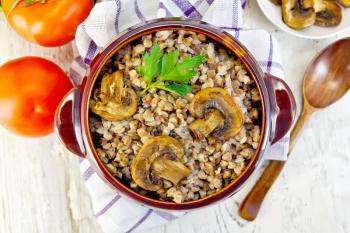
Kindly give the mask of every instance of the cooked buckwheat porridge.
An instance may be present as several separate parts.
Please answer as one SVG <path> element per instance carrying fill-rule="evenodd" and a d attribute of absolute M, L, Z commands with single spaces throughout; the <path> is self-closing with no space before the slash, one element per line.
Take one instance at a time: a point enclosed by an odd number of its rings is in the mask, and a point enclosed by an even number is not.
<path fill-rule="evenodd" d="M 240 60 L 228 49 L 204 35 L 188 31 L 170 31 L 166 30 L 143 36 L 120 49 L 107 61 L 97 79 L 90 102 L 89 124 L 92 137 L 98 156 L 112 175 L 136 192 L 155 199 L 179 203 L 201 199 L 222 189 L 240 176 L 254 155 L 259 144 L 262 118 L 260 94 L 255 83 Z M 190 77 L 185 86 L 177 81 L 167 89 L 170 80 L 174 81 L 171 75 L 165 75 L 168 69 L 176 68 L 170 57 L 178 57 L 178 64 L 187 59 L 196 59 L 199 54 L 203 59 L 199 65 L 188 69 L 189 75 L 182 72 L 189 67 L 182 66 L 177 70 L 178 76 Z M 154 77 L 161 81 L 153 85 L 147 77 Z M 179 85 L 185 92 L 178 91 Z M 156 64 L 149 61 L 156 61 L 163 60 Z M 172 65 L 167 67 L 167 62 Z"/>

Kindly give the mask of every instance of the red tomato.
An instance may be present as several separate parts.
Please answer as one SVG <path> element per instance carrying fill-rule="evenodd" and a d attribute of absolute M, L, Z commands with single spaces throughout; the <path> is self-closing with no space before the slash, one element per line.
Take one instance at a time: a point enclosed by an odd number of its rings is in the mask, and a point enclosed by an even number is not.
<path fill-rule="evenodd" d="M 0 123 L 9 130 L 19 135 L 35 137 L 50 134 L 53 130 L 54 117 L 57 106 L 63 97 L 72 87 L 72 85 L 68 78 L 60 67 L 48 60 L 37 57 L 22 57 L 8 62 L 0 67 Z"/>
<path fill-rule="evenodd" d="M 11 27 L 20 35 L 24 38 L 40 45 L 50 47 L 63 45 L 74 39 L 76 30 L 79 24 L 85 20 L 94 4 L 93 0 L 47 0 L 43 3 L 38 1 L 26 6 L 24 3 L 28 0 L 20 0 L 16 7 L 10 12 L 10 10 L 16 0 L 1 0 L 3 10 Z"/>

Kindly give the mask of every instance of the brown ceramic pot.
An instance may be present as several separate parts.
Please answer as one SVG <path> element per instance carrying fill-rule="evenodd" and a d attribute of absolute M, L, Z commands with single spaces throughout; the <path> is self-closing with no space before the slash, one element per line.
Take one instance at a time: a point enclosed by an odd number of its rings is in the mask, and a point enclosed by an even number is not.
<path fill-rule="evenodd" d="M 206 206 L 214 203 L 232 195 L 237 192 L 252 174 L 263 157 L 265 150 L 284 136 L 290 128 L 294 120 L 296 109 L 296 105 L 294 97 L 291 91 L 285 82 L 278 78 L 263 73 L 256 61 L 245 47 L 232 36 L 218 28 L 199 21 L 176 19 L 162 19 L 150 21 L 141 25 L 134 26 L 122 33 L 99 54 L 94 58 L 81 86 L 73 88 L 65 97 L 57 110 L 55 124 L 56 131 L 61 140 L 70 151 L 79 156 L 89 159 L 92 166 L 99 176 L 103 180 L 113 188 L 123 195 L 137 202 L 150 207 L 166 210 L 188 210 Z M 252 158 L 247 167 L 241 175 L 229 185 L 218 192 L 201 199 L 180 204 L 156 200 L 140 195 L 123 184 L 110 174 L 98 156 L 94 147 L 89 129 L 88 121 L 89 113 L 89 101 L 94 84 L 99 73 L 107 60 L 119 49 L 130 42 L 144 35 L 161 30 L 186 30 L 193 31 L 204 34 L 214 40 L 231 50 L 242 60 L 251 76 L 255 81 L 259 90 L 262 101 L 262 117 L 261 140 L 258 147 L 257 152 Z"/>

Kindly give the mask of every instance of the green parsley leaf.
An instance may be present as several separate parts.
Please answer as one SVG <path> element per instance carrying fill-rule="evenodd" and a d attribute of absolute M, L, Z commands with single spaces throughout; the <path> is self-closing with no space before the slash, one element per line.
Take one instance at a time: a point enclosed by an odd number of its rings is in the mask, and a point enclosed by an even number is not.
<path fill-rule="evenodd" d="M 179 59 L 180 50 L 175 50 L 163 55 L 159 45 L 154 45 L 149 53 L 147 52 L 143 57 L 143 66 L 139 66 L 137 69 L 141 76 L 143 76 L 147 84 L 146 88 L 139 93 L 140 96 L 144 95 L 149 89 L 154 88 L 162 89 L 178 95 L 183 96 L 193 91 L 193 89 L 191 86 L 187 85 L 192 77 L 197 74 L 196 68 L 200 66 L 206 58 L 202 55 L 195 56 L 193 57 L 189 55 L 185 56 L 180 62 Z M 168 83 L 170 82 L 176 82 L 174 83 Z"/>
<path fill-rule="evenodd" d="M 138 65 L 137 70 L 140 74 L 142 76 L 146 75 L 145 74 L 145 70 L 143 66 L 139 66 Z"/>
<path fill-rule="evenodd" d="M 172 83 L 174 84 L 164 85 L 159 85 L 155 86 L 156 88 L 168 91 L 172 93 L 176 94 L 180 96 L 184 96 L 185 95 L 192 92 L 193 91 L 193 87 L 188 85 L 180 84 Z"/>
<path fill-rule="evenodd" d="M 160 75 L 162 76 L 170 72 L 175 66 L 178 60 L 179 55 L 179 51 L 178 50 L 174 50 L 164 55 L 162 59 L 162 67 Z"/>
<path fill-rule="evenodd" d="M 148 86 L 149 85 L 155 77 L 156 76 L 160 73 L 161 68 L 161 64 L 160 60 L 162 56 L 163 55 L 159 46 L 160 45 L 157 45 L 153 46 L 149 54 L 148 51 L 143 57 L 143 63 L 145 64 L 138 69 L 141 71 L 141 75 L 143 75 Z"/>
<path fill-rule="evenodd" d="M 175 65 L 172 65 L 172 67 L 168 69 L 165 73 L 161 74 L 159 79 L 162 81 L 171 81 L 178 82 L 183 84 L 187 84 L 191 78 L 197 74 L 197 73 L 194 69 L 201 65 L 204 61 L 205 57 L 202 55 L 200 55 L 192 57 L 190 55 L 186 55 L 181 62 Z M 164 59 L 165 55 L 163 58 Z"/>

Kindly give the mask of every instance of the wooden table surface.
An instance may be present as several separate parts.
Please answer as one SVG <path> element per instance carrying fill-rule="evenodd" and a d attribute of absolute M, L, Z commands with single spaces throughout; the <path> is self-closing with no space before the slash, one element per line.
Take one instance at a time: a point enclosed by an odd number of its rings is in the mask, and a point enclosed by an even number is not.
<path fill-rule="evenodd" d="M 313 119 L 303 133 L 282 175 L 275 184 L 268 196 L 256 222 L 246 222 L 237 215 L 238 205 L 255 181 L 253 180 L 237 195 L 215 206 L 193 212 L 180 219 L 155 229 L 148 230 L 149 233 L 235 232 L 246 233 L 251 232 L 260 233 L 264 232 L 275 233 L 285 232 L 350 233 L 350 94 L 347 94 L 343 99 L 333 106 L 315 115 Z M 15 136 L 0 127 L 0 233 L 93 233 L 102 232 L 92 212 L 91 201 L 80 175 L 76 158 L 59 152 L 57 139 L 54 135 L 40 139 L 28 139 Z M 266 20 L 256 5 L 252 0 L 245 16 L 245 28 L 263 28 L 268 30 L 279 40 L 283 53 L 283 60 L 286 72 L 286 80 L 294 92 L 299 106 L 301 106 L 301 85 L 303 73 L 312 57 L 327 45 L 338 38 L 349 36 L 350 32 L 323 41 L 299 39 L 278 30 Z M 51 59 L 67 70 L 73 57 L 72 45 L 52 49 L 39 47 L 24 41 L 15 34 L 6 23 L 4 16 L 0 13 L 0 64 L 10 59 L 27 55 L 36 55 Z"/>

